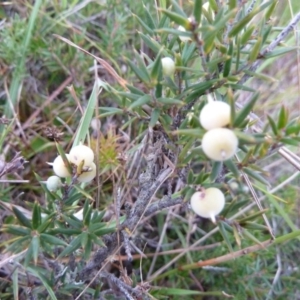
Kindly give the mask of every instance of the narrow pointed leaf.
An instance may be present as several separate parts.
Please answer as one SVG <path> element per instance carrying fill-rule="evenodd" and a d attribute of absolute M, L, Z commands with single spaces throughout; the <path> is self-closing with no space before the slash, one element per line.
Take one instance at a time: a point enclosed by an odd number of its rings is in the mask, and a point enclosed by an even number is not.
<path fill-rule="evenodd" d="M 135 17 L 139 23 L 143 28 L 145 31 L 146 32 L 150 35 L 153 35 L 153 27 L 152 29 L 138 16 L 134 14 L 133 13 L 133 17 Z"/>
<path fill-rule="evenodd" d="M 231 242 L 229 238 L 228 234 L 226 230 L 223 222 L 221 221 L 219 222 L 218 223 L 219 230 L 228 248 L 231 253 L 233 253 L 234 252 L 232 247 Z"/>
<path fill-rule="evenodd" d="M 279 135 L 278 134 L 277 125 L 276 127 L 275 121 L 270 117 L 272 116 L 267 115 L 268 121 L 275 136 Z"/>
<path fill-rule="evenodd" d="M 159 108 L 156 108 L 152 111 L 151 115 L 150 124 L 149 122 L 149 127 L 152 127 L 153 128 L 157 122 L 159 118 L 161 111 Z"/>
<path fill-rule="evenodd" d="M 224 65 L 223 76 L 223 77 L 227 77 L 230 74 L 232 61 L 233 49 L 233 42 L 231 41 L 229 45 L 228 51 L 227 54 L 228 58 Z"/>
<path fill-rule="evenodd" d="M 38 230 L 37 229 L 41 224 L 41 212 L 40 205 L 37 203 L 35 203 L 33 208 L 32 223 L 32 227 L 34 230 Z"/>
<path fill-rule="evenodd" d="M 195 21 L 199 24 L 201 20 L 202 10 L 202 0 L 195 0 L 194 5 L 194 9 L 193 13 L 194 15 Z"/>
<path fill-rule="evenodd" d="M 43 241 L 44 242 L 48 243 L 48 244 L 64 246 L 68 246 L 68 244 L 66 242 L 59 238 L 55 236 L 49 234 L 43 233 L 42 234 L 41 232 L 40 237 Z"/>
<path fill-rule="evenodd" d="M 12 208 L 15 215 L 20 223 L 24 226 L 28 228 L 32 229 L 32 224 L 30 220 L 18 209 L 14 206 L 12 207 L 14 208 Z"/>
<path fill-rule="evenodd" d="M 219 175 L 222 170 L 223 163 L 221 162 L 215 162 L 217 161 L 213 162 L 213 166 L 210 174 L 210 178 L 213 183 L 216 179 L 217 179 Z"/>
<path fill-rule="evenodd" d="M 247 117 L 249 113 L 250 113 L 259 97 L 259 93 L 256 92 L 251 98 L 247 104 L 238 112 L 234 121 L 233 127 L 238 127 Z"/>
<path fill-rule="evenodd" d="M 287 126 L 288 120 L 288 111 L 285 106 L 282 106 L 280 110 L 280 113 L 279 114 L 277 126 L 278 130 L 285 128 L 286 124 Z"/>
<path fill-rule="evenodd" d="M 190 28 L 190 21 L 185 17 L 177 13 L 171 11 L 167 9 L 160 9 L 169 19 L 173 21 L 177 24 L 182 26 L 187 30 L 191 29 Z"/>
<path fill-rule="evenodd" d="M 57 299 L 53 290 L 47 278 L 39 272 L 35 270 L 35 269 L 31 267 L 27 267 L 27 269 L 31 274 L 40 279 L 43 285 L 47 290 L 51 299 L 52 300 L 57 300 Z"/>
<path fill-rule="evenodd" d="M 136 101 L 131 104 L 128 109 L 132 109 L 140 107 L 144 105 L 145 104 L 149 103 L 152 99 L 150 95 L 145 95 L 141 97 Z"/>

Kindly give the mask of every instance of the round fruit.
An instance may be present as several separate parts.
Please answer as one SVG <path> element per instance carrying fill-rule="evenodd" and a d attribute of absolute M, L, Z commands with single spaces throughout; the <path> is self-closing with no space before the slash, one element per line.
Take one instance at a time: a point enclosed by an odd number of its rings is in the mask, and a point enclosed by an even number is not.
<path fill-rule="evenodd" d="M 63 160 L 61 156 L 60 155 L 56 157 L 52 164 L 53 170 L 56 175 L 63 178 L 71 176 L 71 175 L 68 170 L 68 169 Z M 67 159 L 70 161 L 70 158 L 68 154 L 66 154 Z"/>
<path fill-rule="evenodd" d="M 77 167 L 84 159 L 84 166 L 88 166 L 91 165 L 94 160 L 94 154 L 93 150 L 89 147 L 84 145 L 79 145 L 72 148 L 69 154 L 70 158 L 70 162 L 76 165 Z"/>
<path fill-rule="evenodd" d="M 212 187 L 212 188 L 203 189 L 203 191 L 196 192 L 192 195 L 191 200 L 191 207 L 196 214 L 204 218 L 210 218 L 214 223 L 215 221 L 215 216 L 219 214 L 223 209 L 225 205 L 225 199 L 224 195 L 220 189 L 216 188 Z"/>
<path fill-rule="evenodd" d="M 229 124 L 230 120 L 230 116 L 231 112 L 230 105 L 224 102 L 220 101 L 214 101 L 207 103 L 202 109 L 199 118 L 202 127 L 208 130 L 216 128 L 223 127 Z"/>
<path fill-rule="evenodd" d="M 236 153 L 238 146 L 238 139 L 233 131 L 229 129 L 225 128 L 217 128 L 210 130 L 205 133 L 202 139 L 202 148 L 205 154 L 211 159 L 217 161 L 224 161 L 229 159 Z"/>
<path fill-rule="evenodd" d="M 77 179 L 79 182 L 83 182 L 85 183 L 90 181 L 94 179 L 96 175 L 96 167 L 95 163 L 92 162 L 89 167 L 89 170 L 84 172 L 80 175 L 79 175 Z"/>
<path fill-rule="evenodd" d="M 46 184 L 48 190 L 52 192 L 54 192 L 59 188 L 63 185 L 62 184 L 61 180 L 58 176 L 52 175 L 54 176 L 51 176 L 47 179 Z"/>
<path fill-rule="evenodd" d="M 161 59 L 163 74 L 166 76 L 172 76 L 174 74 L 175 70 L 175 63 L 172 58 L 169 57 L 165 57 Z"/>

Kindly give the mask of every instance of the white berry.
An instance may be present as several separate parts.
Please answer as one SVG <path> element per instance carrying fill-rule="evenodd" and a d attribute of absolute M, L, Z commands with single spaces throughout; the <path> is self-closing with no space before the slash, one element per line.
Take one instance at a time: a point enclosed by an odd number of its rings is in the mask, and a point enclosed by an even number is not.
<path fill-rule="evenodd" d="M 88 171 L 83 171 L 81 175 L 78 176 L 77 180 L 80 182 L 85 182 L 85 183 L 90 181 L 94 179 L 96 175 L 96 167 L 95 163 L 92 162 L 88 167 L 83 167 L 85 168 L 89 168 Z"/>
<path fill-rule="evenodd" d="M 56 157 L 52 164 L 53 170 L 56 175 L 63 178 L 71 176 L 71 175 L 61 156 L 60 155 Z M 67 153 L 66 156 L 69 161 L 70 161 L 69 155 Z"/>
<path fill-rule="evenodd" d="M 221 101 L 214 101 L 207 103 L 202 109 L 200 113 L 199 120 L 203 128 L 207 130 L 213 129 L 216 128 L 223 127 L 229 124 L 230 120 L 231 109 L 229 104 L 226 103 Z"/>
<path fill-rule="evenodd" d="M 47 179 L 46 184 L 48 190 L 52 192 L 54 192 L 59 188 L 63 185 L 62 184 L 61 180 L 58 176 L 52 175 L 54 176 L 51 176 Z"/>
<path fill-rule="evenodd" d="M 172 58 L 169 57 L 165 57 L 161 59 L 163 74 L 166 76 L 172 76 L 174 74 L 175 70 L 175 63 Z"/>
<path fill-rule="evenodd" d="M 221 190 L 217 188 L 212 187 L 212 188 L 203 189 L 203 191 L 195 192 L 191 198 L 191 207 L 194 212 L 198 215 L 204 218 L 210 218 L 214 223 L 215 221 L 215 216 L 219 214 L 223 209 L 225 205 L 225 197 Z"/>
<path fill-rule="evenodd" d="M 217 161 L 224 161 L 229 159 L 234 156 L 237 150 L 238 146 L 238 139 L 233 131 L 229 129 L 225 128 L 216 128 L 211 130 L 210 130 L 205 133 L 202 139 L 202 148 L 205 154 L 211 159 Z"/>
<path fill-rule="evenodd" d="M 77 167 L 84 159 L 84 166 L 88 166 L 91 165 L 94 160 L 94 154 L 93 150 L 89 147 L 84 145 L 79 145 L 72 148 L 69 154 L 70 158 L 70 162 L 76 165 Z"/>

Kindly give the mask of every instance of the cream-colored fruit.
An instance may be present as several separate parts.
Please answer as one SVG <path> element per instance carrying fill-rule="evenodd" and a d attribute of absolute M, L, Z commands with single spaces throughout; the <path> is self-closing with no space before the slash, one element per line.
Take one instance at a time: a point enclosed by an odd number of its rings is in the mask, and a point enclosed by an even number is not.
<path fill-rule="evenodd" d="M 183 42 L 188 42 L 192 40 L 190 37 L 186 36 L 179 36 L 179 39 Z M 179 31 L 186 32 L 186 29 L 182 26 L 181 25 L 177 28 Z"/>
<path fill-rule="evenodd" d="M 202 148 L 205 154 L 211 159 L 217 161 L 224 161 L 230 159 L 236 153 L 238 146 L 238 139 L 233 131 L 229 129 L 225 128 L 217 128 L 210 130 L 205 133 L 202 139 Z"/>
<path fill-rule="evenodd" d="M 175 70 L 175 63 L 172 58 L 169 57 L 165 57 L 161 59 L 163 74 L 166 76 L 172 76 L 174 74 Z"/>
<path fill-rule="evenodd" d="M 89 170 L 84 172 L 80 175 L 79 175 L 77 179 L 79 182 L 83 182 L 85 183 L 90 181 L 94 179 L 96 175 L 96 167 L 95 163 L 92 162 L 89 166 L 88 165 Z M 86 166 L 85 168 L 87 168 Z"/>
<path fill-rule="evenodd" d="M 220 101 L 212 101 L 208 103 L 202 108 L 202 109 L 200 113 L 199 120 L 203 128 L 207 130 L 213 129 L 216 128 L 223 127 L 229 124 L 230 120 L 230 116 L 231 112 L 230 105 L 224 102 Z"/>
<path fill-rule="evenodd" d="M 68 169 L 63 160 L 61 156 L 57 156 L 53 162 L 52 165 L 54 173 L 58 176 L 63 178 L 71 176 L 71 175 L 68 170 Z M 70 161 L 70 158 L 68 154 L 66 154 L 67 159 Z"/>
<path fill-rule="evenodd" d="M 61 180 L 58 176 L 52 175 L 54 176 L 51 176 L 47 179 L 46 184 L 48 190 L 52 192 L 54 192 L 59 188 L 63 185 L 62 184 Z"/>
<path fill-rule="evenodd" d="M 94 160 L 94 154 L 93 150 L 89 147 L 84 145 L 79 145 L 72 148 L 69 154 L 70 158 L 70 162 L 76 165 L 77 167 L 84 159 L 84 166 L 88 166 L 91 165 Z"/>
<path fill-rule="evenodd" d="M 191 207 L 196 214 L 204 218 L 210 218 L 214 223 L 215 221 L 215 216 L 219 214 L 223 209 L 225 205 L 225 199 L 224 195 L 220 189 L 216 188 L 212 187 L 212 188 L 203 189 L 203 191 L 195 192 L 191 198 Z"/>

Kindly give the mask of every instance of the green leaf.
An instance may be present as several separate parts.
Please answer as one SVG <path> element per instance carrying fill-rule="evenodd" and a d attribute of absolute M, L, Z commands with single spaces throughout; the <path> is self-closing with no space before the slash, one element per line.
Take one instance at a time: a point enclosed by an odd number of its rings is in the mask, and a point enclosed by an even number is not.
<path fill-rule="evenodd" d="M 193 14 L 196 22 L 199 24 L 201 20 L 202 10 L 202 0 L 195 0 Z"/>
<path fill-rule="evenodd" d="M 132 110 L 133 109 L 144 105 L 147 104 L 152 101 L 152 100 L 151 96 L 146 94 L 147 95 L 142 96 L 137 100 L 131 104 L 131 105 L 127 108 Z"/>
<path fill-rule="evenodd" d="M 294 146 L 298 147 L 299 146 L 299 142 L 296 137 L 292 137 L 294 138 L 281 138 L 280 141 L 285 144 Z"/>
<path fill-rule="evenodd" d="M 31 241 L 32 247 L 32 253 L 35 266 L 37 263 L 39 251 L 40 245 L 40 241 L 39 236 L 33 236 Z"/>
<path fill-rule="evenodd" d="M 250 87 L 243 85 L 231 83 L 225 83 L 224 85 L 225 87 L 229 87 L 233 89 L 234 90 L 241 90 L 251 92 L 255 92 L 256 90 Z"/>
<path fill-rule="evenodd" d="M 124 58 L 124 59 L 130 66 L 133 71 L 138 77 L 139 79 L 145 83 L 149 84 L 150 80 L 151 82 L 150 76 L 147 69 L 144 61 L 136 51 L 134 51 L 135 55 L 135 58 L 137 62 L 137 66 L 132 60 L 128 58 Z"/>
<path fill-rule="evenodd" d="M 269 210 L 268 209 L 265 209 L 261 210 L 257 212 L 245 217 L 236 221 L 240 224 L 241 224 L 245 223 L 251 220 L 258 219 L 256 218 L 263 216 L 261 215 L 265 213 Z"/>
<path fill-rule="evenodd" d="M 159 34 L 167 33 L 170 34 L 177 36 L 175 37 L 181 36 L 188 37 L 192 38 L 193 35 L 192 34 L 190 31 L 182 31 L 177 29 L 171 28 L 161 28 L 155 31 L 155 32 Z M 162 46 L 157 43 L 156 52 L 158 52 L 161 47 Z M 153 50 L 152 47 L 151 49 Z M 167 54 L 166 56 L 168 56 Z"/>
<path fill-rule="evenodd" d="M 236 8 L 237 6 L 237 0 L 229 0 L 228 4 L 229 8 L 229 10 L 232 10 Z"/>
<path fill-rule="evenodd" d="M 246 167 L 243 168 L 244 173 L 245 173 L 250 177 L 268 186 L 269 186 L 269 184 L 268 180 L 267 180 L 257 172 L 254 171 Z"/>
<path fill-rule="evenodd" d="M 261 245 L 261 242 L 247 230 L 244 228 L 243 229 L 242 234 L 244 235 L 252 241 L 257 244 Z"/>
<path fill-rule="evenodd" d="M 187 65 L 191 58 L 194 53 L 195 53 L 196 45 L 195 43 L 184 43 L 184 45 L 181 56 L 182 63 L 184 66 Z"/>
<path fill-rule="evenodd" d="M 95 81 L 92 92 L 88 101 L 88 103 L 85 111 L 80 121 L 73 143 L 72 147 L 78 146 L 80 142 L 84 142 L 89 132 L 90 124 L 93 117 L 95 108 L 96 102 L 98 98 L 99 88 L 98 81 Z"/>
<path fill-rule="evenodd" d="M 278 0 L 273 0 L 273 2 L 268 9 L 265 14 L 265 18 L 267 22 L 268 22 L 276 7 L 279 2 Z"/>
<path fill-rule="evenodd" d="M 150 28 L 153 30 L 157 28 L 157 25 L 155 21 L 152 16 L 152 15 L 147 6 L 143 5 L 145 15 L 145 19 L 146 23 L 149 27 Z"/>
<path fill-rule="evenodd" d="M 190 21 L 185 17 L 177 13 L 171 11 L 167 9 L 160 9 L 169 19 L 173 21 L 177 24 L 183 26 L 186 30 L 190 30 Z"/>
<path fill-rule="evenodd" d="M 16 225 L 7 224 L 3 224 L 5 225 L 2 225 L 1 231 L 14 235 L 19 236 L 30 236 L 31 232 L 31 228 L 24 227 Z"/>
<path fill-rule="evenodd" d="M 141 96 L 145 94 L 143 91 L 135 87 L 130 85 L 126 85 L 126 86 L 132 94 L 137 94 L 135 95 Z"/>
<path fill-rule="evenodd" d="M 224 163 L 229 170 L 231 171 L 235 178 L 239 179 L 240 175 L 240 172 L 237 167 L 235 163 L 230 159 L 225 161 L 224 162 Z"/>
<path fill-rule="evenodd" d="M 161 97 L 163 98 L 159 98 L 158 97 L 157 102 L 164 104 L 171 105 L 178 105 L 183 106 L 184 104 L 184 102 L 180 100 L 173 98 L 167 98 Z"/>
<path fill-rule="evenodd" d="M 250 25 L 248 29 L 245 31 L 241 37 L 240 42 L 241 46 L 244 46 L 249 40 L 252 36 L 253 31 L 257 28 L 256 27 L 255 25 Z"/>
<path fill-rule="evenodd" d="M 248 70 L 243 70 L 244 73 L 253 77 L 269 82 L 276 82 L 279 81 L 275 78 L 268 75 L 256 72 L 255 72 Z"/>
<path fill-rule="evenodd" d="M 279 135 L 278 134 L 277 126 L 276 126 L 275 122 L 271 117 L 270 115 L 267 115 L 268 121 L 275 136 Z"/>
<path fill-rule="evenodd" d="M 161 79 L 160 78 L 162 73 L 162 68 L 161 57 L 162 51 L 160 51 L 157 56 L 152 66 L 151 74 L 150 76 L 153 81 L 157 81 Z"/>
<path fill-rule="evenodd" d="M 41 211 L 40 206 L 39 204 L 35 202 L 33 207 L 32 224 L 32 229 L 37 230 L 38 228 L 41 224 Z"/>
<path fill-rule="evenodd" d="M 19 268 L 15 268 L 12 274 L 12 275 L 11 279 L 12 277 L 13 287 L 13 291 L 14 299 L 19 299 L 19 284 L 18 282 Z"/>
<path fill-rule="evenodd" d="M 57 299 L 53 290 L 51 287 L 49 282 L 47 278 L 34 268 L 32 267 L 27 267 L 27 271 L 36 277 L 40 279 L 43 285 L 47 290 L 52 300 L 57 300 Z"/>
<path fill-rule="evenodd" d="M 221 162 L 215 162 L 217 161 L 213 162 L 213 166 L 210 174 L 210 178 L 213 183 L 217 178 L 222 170 L 223 163 Z"/>
<path fill-rule="evenodd" d="M 284 106 L 282 106 L 280 110 L 280 111 L 277 124 L 277 129 L 279 130 L 285 128 L 288 122 L 288 118 L 289 116 L 287 108 Z"/>
<path fill-rule="evenodd" d="M 247 228 L 248 229 L 253 230 L 268 231 L 268 227 L 265 225 L 260 224 L 255 222 L 248 222 L 248 221 L 241 224 L 241 223 L 239 224 L 243 226 L 243 228 Z M 263 210 L 266 211 L 268 210 Z"/>
<path fill-rule="evenodd" d="M 83 258 L 84 260 L 88 260 L 90 257 L 93 245 L 92 239 L 91 239 L 90 235 L 88 235 L 87 240 L 85 244 Z"/>
<path fill-rule="evenodd" d="M 50 234 L 45 233 L 41 233 L 40 235 L 40 239 L 44 242 L 49 244 L 56 245 L 67 246 L 68 244 L 64 241 L 61 239 L 54 236 Z"/>
<path fill-rule="evenodd" d="M 231 242 L 227 233 L 226 228 L 225 230 L 225 225 L 223 221 L 219 221 L 218 224 L 219 230 L 228 248 L 231 253 L 233 253 L 234 252 L 232 247 Z"/>
<path fill-rule="evenodd" d="M 250 50 L 248 61 L 251 63 L 257 60 L 257 59 L 259 55 L 260 49 L 261 51 L 262 41 L 262 37 L 258 37 L 256 42 L 252 47 L 251 52 Z"/>
<path fill-rule="evenodd" d="M 32 224 L 30 220 L 17 208 L 16 209 L 16 205 L 15 207 L 14 205 L 12 209 L 19 222 L 24 226 L 28 228 L 32 229 Z"/>
<path fill-rule="evenodd" d="M 54 229 L 50 229 L 48 233 L 52 235 L 57 234 L 62 234 L 71 236 L 72 235 L 77 235 L 81 233 L 82 231 L 81 227 L 80 229 L 64 228 L 56 228 Z"/>
<path fill-rule="evenodd" d="M 168 296 L 189 296 L 193 295 L 206 296 L 221 296 L 221 293 L 219 292 L 214 291 L 212 292 L 204 292 L 188 289 L 170 288 L 160 288 L 159 291 L 159 295 Z"/>
<path fill-rule="evenodd" d="M 81 234 L 79 235 L 73 239 L 69 245 L 60 253 L 58 257 L 59 257 L 59 258 L 70 254 L 79 248 L 80 248 L 81 244 L 81 240 L 82 238 Z"/>
<path fill-rule="evenodd" d="M 227 77 L 230 74 L 232 61 L 233 49 L 233 43 L 231 40 L 229 45 L 227 54 L 228 58 L 225 63 L 224 65 L 223 76 L 223 77 Z"/>
<path fill-rule="evenodd" d="M 145 31 L 146 32 L 150 35 L 153 35 L 153 30 L 154 28 L 151 29 L 140 17 L 135 14 L 133 14 L 133 17 L 137 19 L 139 23 L 143 28 Z"/>
<path fill-rule="evenodd" d="M 298 48 L 296 47 L 283 47 L 285 48 L 278 49 L 268 52 L 262 56 L 264 57 L 262 58 L 266 58 L 267 59 L 283 55 L 296 50 Z"/>
<path fill-rule="evenodd" d="M 256 8 L 251 12 L 245 16 L 242 20 L 239 21 L 233 26 L 228 35 L 229 37 L 233 37 L 235 36 L 246 27 L 246 26 L 253 18 L 256 15 L 270 5 L 274 1 L 269 1 Z"/>
<path fill-rule="evenodd" d="M 82 227 L 83 225 L 81 221 L 80 221 L 75 217 L 72 215 L 68 216 L 64 214 L 63 213 L 62 217 L 64 220 L 66 222 L 72 226 L 73 227 L 77 229 L 83 228 Z"/>
<path fill-rule="evenodd" d="M 123 110 L 119 108 L 109 107 L 100 107 L 100 113 L 99 117 L 101 118 L 113 115 L 122 114 L 125 112 Z M 103 111 L 105 112 L 102 112 Z"/>
<path fill-rule="evenodd" d="M 237 126 L 241 125 L 253 108 L 257 100 L 258 100 L 259 94 L 257 91 L 251 98 L 248 103 L 243 106 L 243 107 L 237 114 L 233 124 L 234 127 L 239 127 Z"/>
<path fill-rule="evenodd" d="M 161 111 L 159 108 L 155 108 L 152 112 L 151 114 L 151 118 L 149 123 L 149 127 L 153 128 L 157 122 L 159 118 Z"/>

